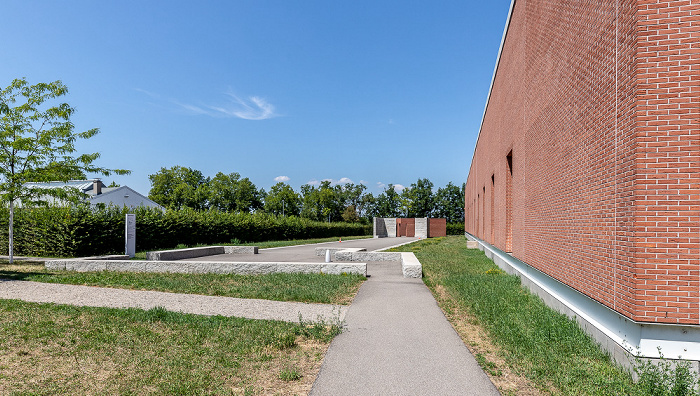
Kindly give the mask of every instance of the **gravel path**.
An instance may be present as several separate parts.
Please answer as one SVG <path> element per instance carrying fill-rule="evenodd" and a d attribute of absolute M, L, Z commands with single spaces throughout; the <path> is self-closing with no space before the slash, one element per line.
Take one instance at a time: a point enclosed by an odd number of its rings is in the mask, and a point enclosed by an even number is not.
<path fill-rule="evenodd" d="M 204 315 L 216 315 L 298 322 L 300 314 L 304 321 L 342 321 L 345 317 L 347 306 L 273 301 L 267 300 L 171 293 L 165 292 L 129 290 L 87 286 L 43 283 L 26 281 L 0 280 L 0 299 L 17 299 L 31 302 L 63 304 L 81 306 L 148 309 L 162 307 L 171 311 Z"/>

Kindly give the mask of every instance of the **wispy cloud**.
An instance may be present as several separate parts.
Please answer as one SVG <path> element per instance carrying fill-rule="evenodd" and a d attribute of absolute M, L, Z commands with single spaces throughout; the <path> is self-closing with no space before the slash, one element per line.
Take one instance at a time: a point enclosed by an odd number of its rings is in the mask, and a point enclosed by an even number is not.
<path fill-rule="evenodd" d="M 256 96 L 251 96 L 246 99 L 241 98 L 232 92 L 226 94 L 229 98 L 229 102 L 223 106 L 209 106 L 209 109 L 214 112 L 226 116 L 231 116 L 248 120 L 262 120 L 272 118 L 278 116 L 275 112 L 275 107 L 263 98 Z"/>
<path fill-rule="evenodd" d="M 320 185 L 321 183 L 321 182 L 315 179 L 313 180 L 311 180 L 306 183 L 306 184 L 314 186 L 316 185 Z"/>
<path fill-rule="evenodd" d="M 378 188 L 383 189 L 387 186 L 385 184 L 381 182 L 378 182 L 376 183 Z"/>
<path fill-rule="evenodd" d="M 248 120 L 263 120 L 273 118 L 279 116 L 274 106 L 264 98 L 257 96 L 240 97 L 237 94 L 230 90 L 224 94 L 226 98 L 222 103 L 216 104 L 197 104 L 185 103 L 179 100 L 172 98 L 165 98 L 158 94 L 139 88 L 134 89 L 150 97 L 167 103 L 168 102 L 193 115 L 204 115 L 212 117 L 233 117 Z"/>
<path fill-rule="evenodd" d="M 406 187 L 404 185 L 398 184 L 394 184 L 393 187 L 396 192 L 400 192 L 404 190 Z"/>
<path fill-rule="evenodd" d="M 290 180 L 291 179 L 287 176 L 279 176 L 274 178 L 274 180 L 277 182 L 286 182 Z"/>

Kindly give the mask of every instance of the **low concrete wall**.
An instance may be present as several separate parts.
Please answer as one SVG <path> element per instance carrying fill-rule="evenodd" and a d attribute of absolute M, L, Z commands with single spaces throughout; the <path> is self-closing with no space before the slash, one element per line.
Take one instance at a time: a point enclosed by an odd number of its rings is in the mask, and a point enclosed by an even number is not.
<path fill-rule="evenodd" d="M 343 250 L 336 252 L 334 256 L 336 261 L 348 261 L 352 262 L 361 261 L 365 262 L 368 261 L 392 261 L 397 262 L 401 261 L 401 253 L 397 252 L 364 252 L 342 251 Z"/>
<path fill-rule="evenodd" d="M 322 248 L 318 247 L 320 248 L 315 248 L 315 255 L 318 256 L 325 256 L 327 250 L 330 250 L 331 252 L 332 257 L 334 257 L 335 253 L 341 251 L 351 251 L 355 252 L 366 251 L 366 249 L 364 248 Z"/>
<path fill-rule="evenodd" d="M 406 252 L 402 252 L 401 254 L 402 270 L 404 278 L 422 278 L 422 265 L 416 257 L 414 253 Z"/>
<path fill-rule="evenodd" d="M 343 262 L 365 261 L 394 262 L 401 262 L 403 276 L 406 278 L 422 278 L 422 265 L 413 253 L 407 252 L 360 252 L 349 249 L 335 252 L 334 256 L 336 261 Z"/>
<path fill-rule="evenodd" d="M 224 254 L 258 254 L 259 250 L 259 246 L 224 246 Z"/>
<path fill-rule="evenodd" d="M 127 260 L 131 259 L 129 255 L 107 255 L 103 256 L 96 256 L 92 257 L 78 258 L 81 260 Z"/>
<path fill-rule="evenodd" d="M 168 250 L 147 252 L 147 260 L 151 261 L 178 260 L 222 254 L 258 254 L 258 246 L 212 246 L 210 247 L 202 247 Z"/>
<path fill-rule="evenodd" d="M 337 274 L 345 273 L 366 275 L 366 263 L 304 263 L 282 262 L 209 262 L 175 261 L 103 260 L 74 260 L 53 260 L 45 262 L 45 267 L 50 270 L 63 270 L 80 272 L 97 271 L 139 272 L 174 273 L 200 273 L 239 274 L 243 275 L 254 274 L 279 273 L 314 273 Z"/>

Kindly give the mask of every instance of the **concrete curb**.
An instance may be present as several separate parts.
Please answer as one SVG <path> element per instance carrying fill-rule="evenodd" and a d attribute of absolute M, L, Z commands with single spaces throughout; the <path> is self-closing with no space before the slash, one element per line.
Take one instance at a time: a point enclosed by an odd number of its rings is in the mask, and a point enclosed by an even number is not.
<path fill-rule="evenodd" d="M 367 272 L 367 263 L 332 263 L 274 262 L 223 262 L 177 261 L 151 261 L 129 260 L 73 260 L 54 260 L 45 262 L 45 267 L 50 270 L 62 270 L 82 272 L 97 271 L 176 273 L 201 273 L 238 274 L 242 275 L 276 273 L 295 273 L 358 274 L 366 276 Z"/>

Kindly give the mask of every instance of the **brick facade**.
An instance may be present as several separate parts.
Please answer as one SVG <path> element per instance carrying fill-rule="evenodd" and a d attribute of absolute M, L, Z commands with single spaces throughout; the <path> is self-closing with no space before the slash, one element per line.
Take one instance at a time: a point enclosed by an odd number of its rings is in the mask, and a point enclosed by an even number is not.
<path fill-rule="evenodd" d="M 514 4 L 465 189 L 465 230 L 635 321 L 646 322 L 700 324 L 700 3 L 694 0 L 676 1 L 626 0 L 607 1 L 517 0 Z"/>

